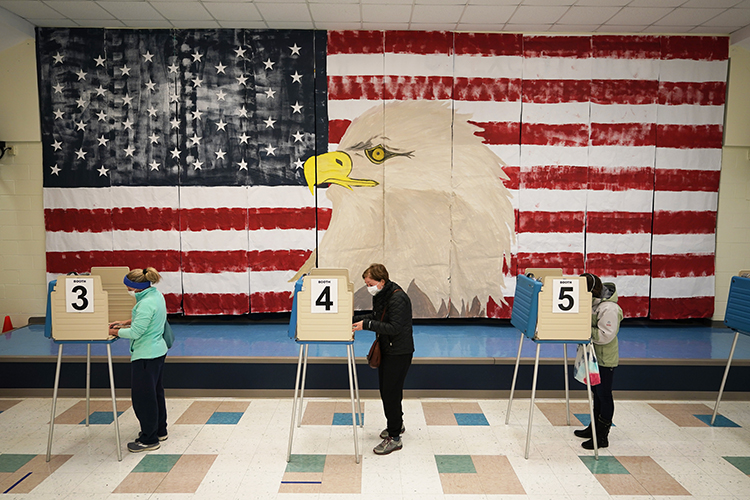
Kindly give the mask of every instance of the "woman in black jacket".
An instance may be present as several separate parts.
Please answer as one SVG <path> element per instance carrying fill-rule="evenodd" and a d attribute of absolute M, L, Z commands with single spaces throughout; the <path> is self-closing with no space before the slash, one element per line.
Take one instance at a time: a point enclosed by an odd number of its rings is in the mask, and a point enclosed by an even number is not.
<path fill-rule="evenodd" d="M 380 393 L 388 426 L 379 436 L 384 440 L 373 449 L 374 453 L 384 455 L 401 449 L 403 445 L 400 435 L 404 432 L 402 404 L 404 382 L 411 363 L 414 350 L 412 330 L 412 310 L 410 298 L 397 284 L 389 280 L 388 272 L 383 264 L 372 264 L 364 271 L 362 276 L 369 292 L 373 295 L 373 310 L 370 314 L 355 316 L 353 320 L 353 331 L 370 330 L 375 332 L 381 348 L 381 361 L 378 371 Z"/>

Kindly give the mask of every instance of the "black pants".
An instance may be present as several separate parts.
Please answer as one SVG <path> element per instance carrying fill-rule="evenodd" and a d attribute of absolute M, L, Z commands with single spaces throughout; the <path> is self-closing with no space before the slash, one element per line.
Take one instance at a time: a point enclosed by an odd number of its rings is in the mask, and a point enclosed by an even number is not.
<path fill-rule="evenodd" d="M 163 369 L 166 355 L 152 359 L 139 359 L 131 362 L 131 398 L 134 411 L 140 423 L 142 435 L 139 440 L 145 444 L 153 444 L 158 442 L 158 436 L 163 436 L 167 434 L 167 418 L 163 382 Z"/>
<path fill-rule="evenodd" d="M 399 437 L 403 421 L 403 413 L 402 409 L 403 391 L 406 376 L 412 361 L 412 354 L 405 354 L 403 355 L 383 355 L 381 359 L 381 363 L 378 370 L 380 393 L 386 419 L 389 437 Z"/>
<path fill-rule="evenodd" d="M 612 422 L 614 411 L 614 403 L 612 391 L 614 367 L 609 367 L 599 366 L 601 381 L 598 385 L 592 386 L 594 401 L 594 414 L 600 416 L 602 420 L 608 423 Z"/>

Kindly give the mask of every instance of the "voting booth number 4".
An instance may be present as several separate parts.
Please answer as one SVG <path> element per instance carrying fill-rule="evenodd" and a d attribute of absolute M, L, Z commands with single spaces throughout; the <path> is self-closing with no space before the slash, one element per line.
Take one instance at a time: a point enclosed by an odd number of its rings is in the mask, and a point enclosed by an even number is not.
<path fill-rule="evenodd" d="M 579 313 L 579 279 L 553 279 L 553 294 L 552 313 Z"/>
<path fill-rule="evenodd" d="M 93 298 L 94 292 L 94 279 L 83 277 L 67 277 L 65 280 L 65 290 L 66 312 L 71 313 L 94 313 L 94 302 Z"/>
<path fill-rule="evenodd" d="M 334 314 L 338 313 L 338 279 L 324 279 L 310 278 L 311 302 L 311 313 L 329 313 Z"/>

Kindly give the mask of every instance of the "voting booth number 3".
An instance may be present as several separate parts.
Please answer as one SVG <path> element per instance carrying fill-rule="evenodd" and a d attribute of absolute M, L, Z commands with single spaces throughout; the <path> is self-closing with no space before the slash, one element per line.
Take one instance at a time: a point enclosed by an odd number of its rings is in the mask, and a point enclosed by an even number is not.
<path fill-rule="evenodd" d="M 82 277 L 66 277 L 65 283 L 66 313 L 94 313 L 94 279 Z"/>
<path fill-rule="evenodd" d="M 553 294 L 552 313 L 579 313 L 579 279 L 553 279 Z"/>
<path fill-rule="evenodd" d="M 311 298 L 311 313 L 338 313 L 338 279 L 320 279 L 310 278 Z"/>

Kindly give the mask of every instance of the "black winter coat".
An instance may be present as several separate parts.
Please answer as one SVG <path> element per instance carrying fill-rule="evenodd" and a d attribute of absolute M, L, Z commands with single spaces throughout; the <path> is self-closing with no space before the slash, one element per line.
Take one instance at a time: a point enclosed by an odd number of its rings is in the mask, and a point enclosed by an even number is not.
<path fill-rule="evenodd" d="M 373 312 L 365 315 L 354 316 L 353 322 L 363 321 L 363 329 L 375 331 L 380 342 L 381 354 L 388 355 L 410 354 L 414 352 L 414 347 L 412 325 L 412 308 L 410 298 L 397 284 L 388 280 L 381 291 L 373 297 Z"/>

